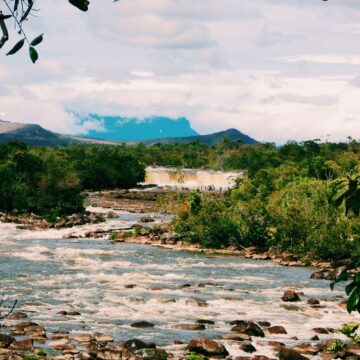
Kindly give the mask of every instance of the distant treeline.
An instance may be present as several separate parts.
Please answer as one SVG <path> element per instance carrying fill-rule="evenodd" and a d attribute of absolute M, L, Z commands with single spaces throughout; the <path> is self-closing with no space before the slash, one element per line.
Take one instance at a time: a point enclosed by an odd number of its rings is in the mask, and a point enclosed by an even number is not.
<path fill-rule="evenodd" d="M 9 212 L 30 212 L 48 217 L 64 216 L 84 211 L 84 203 L 83 190 L 98 190 L 118 188 L 132 188 L 139 182 L 144 180 L 145 170 L 144 166 L 132 156 L 124 153 L 120 147 L 112 146 L 76 146 L 60 148 L 29 147 L 22 143 L 14 142 L 0 145 L 0 211 Z"/>

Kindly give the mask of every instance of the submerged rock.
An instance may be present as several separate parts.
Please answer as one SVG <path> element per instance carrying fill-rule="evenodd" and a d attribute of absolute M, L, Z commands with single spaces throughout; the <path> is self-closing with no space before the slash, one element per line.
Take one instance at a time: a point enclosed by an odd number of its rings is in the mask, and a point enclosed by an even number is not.
<path fill-rule="evenodd" d="M 199 339 L 194 339 L 190 341 L 187 347 L 187 351 L 193 352 L 207 356 L 221 356 L 225 357 L 229 354 L 225 347 L 221 344 L 215 341 L 205 338 L 197 338 Z"/>
<path fill-rule="evenodd" d="M 156 348 L 156 345 L 153 343 L 147 343 L 141 340 L 137 339 L 131 339 L 133 340 L 129 340 L 124 343 L 124 348 L 127 349 L 131 349 L 136 350 L 150 348 Z"/>

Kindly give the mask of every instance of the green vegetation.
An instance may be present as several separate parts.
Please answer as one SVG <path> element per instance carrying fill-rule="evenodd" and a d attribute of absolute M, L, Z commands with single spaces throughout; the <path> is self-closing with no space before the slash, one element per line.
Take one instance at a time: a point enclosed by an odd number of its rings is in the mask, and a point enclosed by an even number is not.
<path fill-rule="evenodd" d="M 175 230 L 183 235 L 187 241 L 206 247 L 222 248 L 230 245 L 240 248 L 254 246 L 265 250 L 273 246 L 282 251 L 292 251 L 304 259 L 325 259 L 334 260 L 346 258 L 357 258 L 360 254 L 360 220 L 356 215 L 357 207 L 349 208 L 349 204 L 357 204 L 357 192 L 347 192 L 346 198 L 340 194 L 339 186 L 348 175 L 356 178 L 360 171 L 360 143 L 350 140 L 349 142 L 336 144 L 328 143 L 321 144 L 316 141 L 309 141 L 301 143 L 290 142 L 278 148 L 271 144 L 248 146 L 223 142 L 220 146 L 209 149 L 209 159 L 216 159 L 216 163 L 224 169 L 245 170 L 244 176 L 238 180 L 237 187 L 221 198 L 206 194 L 193 194 L 187 199 L 180 200 L 175 209 L 177 216 L 173 224 Z"/>
<path fill-rule="evenodd" d="M 144 180 L 145 175 L 144 166 L 130 155 L 123 154 L 120 147 L 98 146 L 76 146 L 65 148 L 52 148 L 28 147 L 24 144 L 16 142 L 0 145 L 0 211 L 8 212 L 33 213 L 50 218 L 69 215 L 83 212 L 84 190 L 98 190 L 118 188 L 129 188 Z"/>
<path fill-rule="evenodd" d="M 360 343 L 360 336 L 357 332 L 359 325 L 358 323 L 352 323 L 354 322 L 345 324 L 335 331 L 338 333 L 340 333 L 346 336 L 354 343 L 359 345 Z"/>
<path fill-rule="evenodd" d="M 328 351 L 339 352 L 337 351 L 342 351 L 346 346 L 346 344 L 342 342 L 343 341 L 336 339 L 338 340 L 336 340 L 331 344 L 332 345 L 328 347 Z"/>

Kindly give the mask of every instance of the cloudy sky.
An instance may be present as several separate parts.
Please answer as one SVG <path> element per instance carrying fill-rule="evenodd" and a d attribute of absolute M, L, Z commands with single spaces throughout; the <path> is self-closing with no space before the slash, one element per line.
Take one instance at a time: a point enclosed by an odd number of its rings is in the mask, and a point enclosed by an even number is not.
<path fill-rule="evenodd" d="M 101 128 L 101 124 L 91 121 L 79 125 L 76 114 L 89 114 L 131 116 L 143 117 L 157 115 L 176 117 L 187 116 L 197 132 L 207 133 L 234 127 L 260 140 L 281 143 L 289 139 L 301 140 L 317 138 L 339 140 L 350 136 L 360 139 L 360 0 L 354 0 L 208 0 L 121 0 L 115 4 L 110 0 L 92 0 L 89 13 L 82 13 L 68 4 L 66 0 L 37 0 L 38 16 L 28 21 L 27 28 L 30 37 L 45 32 L 45 42 L 39 46 L 40 60 L 33 66 L 27 57 L 26 50 L 13 57 L 0 56 L 0 118 L 5 120 L 40 124 L 49 129 L 64 133 L 86 133 L 87 129 Z"/>

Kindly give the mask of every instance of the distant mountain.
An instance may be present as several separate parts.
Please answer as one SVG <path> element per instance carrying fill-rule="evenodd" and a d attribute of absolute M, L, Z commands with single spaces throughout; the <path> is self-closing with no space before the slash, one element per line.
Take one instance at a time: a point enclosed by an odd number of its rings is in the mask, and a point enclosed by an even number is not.
<path fill-rule="evenodd" d="M 69 137 L 60 135 L 47 130 L 38 125 L 30 124 L 14 123 L 0 120 L 0 143 L 4 143 L 12 141 L 20 141 L 25 143 L 29 145 L 46 146 L 62 146 L 67 145 L 75 141 Z"/>
<path fill-rule="evenodd" d="M 191 128 L 189 120 L 185 118 L 172 119 L 167 117 L 149 117 L 144 119 L 134 118 L 102 116 L 91 114 L 85 118 L 80 117 L 80 124 L 89 121 L 96 121 L 102 130 L 92 130 L 86 133 L 86 138 L 100 139 L 114 141 L 141 141 L 153 139 L 159 139 L 173 137 L 180 137 L 195 136 L 199 134 Z"/>
<path fill-rule="evenodd" d="M 232 129 L 207 135 L 186 136 L 176 137 L 158 138 L 147 140 L 127 141 L 117 140 L 109 135 L 110 140 L 85 137 L 68 136 L 57 134 L 43 128 L 39 125 L 33 124 L 14 123 L 0 120 L 0 143 L 4 143 L 12 141 L 20 141 L 29 145 L 42 146 L 66 146 L 72 143 L 116 145 L 123 143 L 131 145 L 136 145 L 142 143 L 146 145 L 163 144 L 187 144 L 195 141 L 212 146 L 220 143 L 223 138 L 226 137 L 233 141 L 239 141 L 245 144 L 257 144 L 256 140 L 246 135 L 235 129 Z M 180 119 L 176 121 L 167 119 L 176 124 L 183 123 L 188 124 L 188 129 L 190 133 L 194 132 L 190 126 L 188 120 L 184 119 Z M 160 122 L 155 121 L 157 127 Z M 163 123 L 167 123 L 166 119 Z"/>
<path fill-rule="evenodd" d="M 171 144 L 175 143 L 182 144 L 187 144 L 196 141 L 210 146 L 214 146 L 220 143 L 222 139 L 226 137 L 235 142 L 238 141 L 244 144 L 255 144 L 259 142 L 235 129 L 228 129 L 228 130 L 215 133 L 207 135 L 201 135 L 185 137 L 176 137 L 161 139 L 155 139 L 142 142 L 148 145 L 158 144 L 156 143 L 165 144 Z"/>

